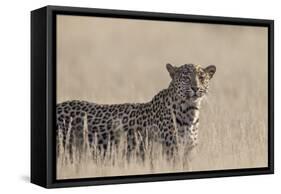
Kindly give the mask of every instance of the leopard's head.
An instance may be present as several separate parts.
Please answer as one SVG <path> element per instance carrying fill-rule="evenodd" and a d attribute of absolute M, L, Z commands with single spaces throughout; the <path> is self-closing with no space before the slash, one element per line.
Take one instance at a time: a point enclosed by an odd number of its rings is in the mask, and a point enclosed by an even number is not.
<path fill-rule="evenodd" d="M 216 67 L 213 65 L 207 66 L 209 67 L 204 68 L 199 65 L 190 64 L 186 64 L 179 67 L 172 66 L 171 64 L 167 64 L 166 67 L 172 79 L 170 86 L 171 88 L 172 86 L 176 95 L 184 100 L 187 99 L 193 99 L 195 100 L 202 97 L 208 92 L 209 84 L 209 83 L 211 79 L 214 75 L 216 71 Z"/>

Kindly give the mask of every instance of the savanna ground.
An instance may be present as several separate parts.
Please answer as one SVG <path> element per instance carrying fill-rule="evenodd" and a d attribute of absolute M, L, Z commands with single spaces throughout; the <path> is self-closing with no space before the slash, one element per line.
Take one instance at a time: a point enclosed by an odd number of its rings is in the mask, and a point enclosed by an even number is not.
<path fill-rule="evenodd" d="M 154 146 L 149 155 L 150 159 L 142 163 L 137 160 L 126 161 L 117 149 L 114 156 L 106 160 L 92 159 L 86 151 L 81 161 L 75 160 L 73 164 L 67 163 L 64 153 L 58 157 L 57 174 L 57 179 L 126 175 L 159 173 L 181 171 L 197 171 L 261 167 L 267 166 L 267 46 L 267 29 L 262 27 L 254 27 L 171 22 L 150 21 L 68 16 L 58 16 L 57 83 L 57 102 L 76 99 L 105 104 L 133 102 L 147 102 L 159 91 L 168 87 L 170 78 L 165 68 L 166 63 L 177 65 L 188 63 L 196 63 L 205 66 L 212 64 L 216 65 L 217 71 L 211 82 L 210 90 L 207 98 L 203 101 L 200 113 L 199 138 L 199 145 L 194 151 L 188 165 L 184 164 L 183 155 L 179 158 L 175 166 L 163 159 L 161 152 L 161 146 Z"/>

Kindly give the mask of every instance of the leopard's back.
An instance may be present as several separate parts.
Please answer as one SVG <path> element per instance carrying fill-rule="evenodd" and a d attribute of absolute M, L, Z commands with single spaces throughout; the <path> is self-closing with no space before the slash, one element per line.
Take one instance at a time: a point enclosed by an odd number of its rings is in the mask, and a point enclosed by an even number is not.
<path fill-rule="evenodd" d="M 133 149 L 137 143 L 137 136 L 144 135 L 147 129 L 151 128 L 153 122 L 149 111 L 145 110 L 148 108 L 147 104 L 124 104 L 102 105 L 97 104 L 84 101 L 67 101 L 57 105 L 57 134 L 62 139 L 61 143 L 64 148 L 69 144 L 68 148 L 74 146 L 80 148 L 86 141 L 90 146 L 93 145 L 103 149 L 107 149 L 108 145 L 114 146 L 119 144 L 122 137 L 126 142 L 129 150 Z"/>

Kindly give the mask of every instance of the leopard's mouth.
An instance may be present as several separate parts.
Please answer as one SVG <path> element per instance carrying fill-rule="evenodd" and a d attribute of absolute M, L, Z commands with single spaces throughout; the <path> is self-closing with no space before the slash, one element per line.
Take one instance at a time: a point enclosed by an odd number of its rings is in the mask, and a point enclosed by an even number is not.
<path fill-rule="evenodd" d="M 180 93 L 178 94 L 181 98 L 185 99 L 189 99 L 192 100 L 204 97 L 204 96 L 206 93 L 206 92 L 201 90 L 199 91 L 194 92 L 193 90 L 190 90 L 184 93 Z"/>
<path fill-rule="evenodd" d="M 191 98 L 198 98 L 203 97 L 206 93 L 203 91 L 196 91 L 198 92 L 194 92 L 188 96 Z"/>

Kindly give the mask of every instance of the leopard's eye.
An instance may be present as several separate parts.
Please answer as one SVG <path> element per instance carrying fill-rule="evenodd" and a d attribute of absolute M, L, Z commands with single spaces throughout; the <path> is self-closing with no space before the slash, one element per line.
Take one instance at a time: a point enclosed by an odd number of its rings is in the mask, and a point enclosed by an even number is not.
<path fill-rule="evenodd" d="M 184 75 L 184 76 L 181 77 L 181 80 L 184 82 L 190 82 L 191 80 L 189 76 Z"/>
<path fill-rule="evenodd" d="M 206 76 L 204 72 L 199 72 L 198 74 L 200 80 L 201 78 L 201 80 L 205 78 L 205 76 Z"/>
<path fill-rule="evenodd" d="M 189 83 L 191 80 L 190 76 L 185 75 L 181 75 L 180 80 L 180 81 Z"/>

